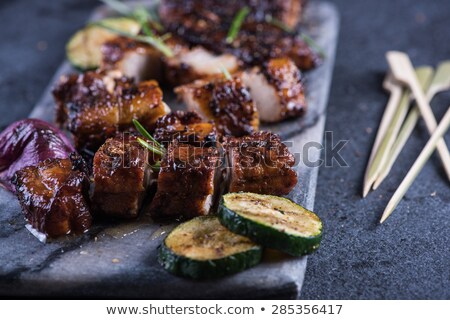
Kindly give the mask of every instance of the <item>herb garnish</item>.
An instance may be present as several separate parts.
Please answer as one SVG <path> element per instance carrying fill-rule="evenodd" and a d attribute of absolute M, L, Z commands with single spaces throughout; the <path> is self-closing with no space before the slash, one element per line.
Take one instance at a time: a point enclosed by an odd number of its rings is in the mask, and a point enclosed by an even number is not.
<path fill-rule="evenodd" d="M 247 16 L 250 12 L 250 11 L 249 7 L 245 6 L 245 7 L 241 8 L 234 18 L 227 35 L 226 40 L 227 43 L 232 43 L 235 39 L 237 36 L 242 25 L 242 24 Z"/>
<path fill-rule="evenodd" d="M 303 32 L 301 33 L 300 33 L 299 37 L 307 43 L 308 45 L 309 46 L 318 52 L 322 59 L 325 58 L 325 54 L 323 50 L 310 36 Z"/>

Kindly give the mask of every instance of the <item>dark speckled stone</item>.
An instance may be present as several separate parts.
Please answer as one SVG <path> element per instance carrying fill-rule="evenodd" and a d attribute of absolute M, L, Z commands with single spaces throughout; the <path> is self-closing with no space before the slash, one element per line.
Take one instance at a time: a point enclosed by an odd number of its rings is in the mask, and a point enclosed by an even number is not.
<path fill-rule="evenodd" d="M 236 275 L 213 281 L 194 281 L 175 277 L 161 268 L 157 261 L 157 251 L 162 239 L 160 225 L 153 223 L 146 215 L 132 222 L 94 221 L 94 226 L 86 235 L 55 240 L 45 244 L 41 243 L 24 228 L 24 221 L 16 197 L 0 189 L 0 244 L 0 295 L 11 296 L 136 298 L 191 298 L 297 298 L 300 292 L 306 267 L 306 258 L 293 258 L 267 251 L 262 264 Z M 338 28 L 338 16 L 333 6 L 325 3 L 311 5 L 307 15 L 307 29 L 324 49 L 327 59 L 321 67 L 308 74 L 307 93 L 310 110 L 304 118 L 270 127 L 273 131 L 281 133 L 283 138 L 290 142 L 291 151 L 299 155 L 303 145 L 310 141 L 321 142 L 325 120 L 325 111 L 334 60 Z M 296 167 L 300 182 L 288 197 L 308 208 L 313 209 L 318 169 L 301 164 Z M 29 116 L 53 121 L 54 102 L 50 94 L 50 88 L 62 73 L 74 72 L 66 62 L 57 71 L 44 93 Z M 66 7 L 43 7 L 43 18 L 37 21 L 55 19 L 59 20 L 71 2 L 66 2 Z M 20 64 L 7 70 L 6 77 L 16 84 L 12 90 L 19 86 Z M 54 40 L 45 40 L 47 44 L 59 43 L 57 50 L 63 52 L 63 44 L 68 37 L 65 33 Z M 173 96 L 166 93 L 164 100 L 174 109 L 180 108 Z M 20 11 L 21 2 L 11 4 L 6 9 Z M 30 68 L 38 68 L 42 60 L 36 59 Z M 19 109 L 15 109 L 6 121 L 12 121 Z M 318 158 L 320 151 L 314 148 L 311 158 Z M 96 12 L 94 18 L 98 18 L 106 12 L 102 9 Z M 38 48 L 43 49 L 46 45 L 40 41 Z M 37 53 L 33 52 L 28 58 L 35 59 Z M 2 104 L 3 111 L 9 109 L 7 104 Z M 49 67 L 46 73 L 53 72 Z M 50 52 L 49 47 L 43 52 Z M 5 99 L 10 99 L 8 92 Z"/>

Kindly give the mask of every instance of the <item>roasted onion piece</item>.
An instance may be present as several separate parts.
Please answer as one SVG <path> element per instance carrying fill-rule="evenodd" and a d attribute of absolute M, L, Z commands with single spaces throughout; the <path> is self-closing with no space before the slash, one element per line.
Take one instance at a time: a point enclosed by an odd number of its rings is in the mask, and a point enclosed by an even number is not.
<path fill-rule="evenodd" d="M 12 184 L 11 180 L 15 172 L 27 166 L 34 165 L 46 159 L 59 158 L 67 158 L 70 153 L 75 151 L 69 140 L 61 131 L 52 125 L 44 121 L 36 119 L 24 119 L 13 123 L 6 128 L 0 135 L 0 185 L 11 191 L 16 190 Z"/>

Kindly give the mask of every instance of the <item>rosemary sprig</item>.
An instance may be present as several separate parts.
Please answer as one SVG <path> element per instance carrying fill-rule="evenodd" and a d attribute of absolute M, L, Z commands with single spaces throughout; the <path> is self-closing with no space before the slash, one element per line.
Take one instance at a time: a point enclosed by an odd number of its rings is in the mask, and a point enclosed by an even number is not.
<path fill-rule="evenodd" d="M 269 14 L 268 13 L 265 17 L 265 21 L 270 24 L 274 25 L 274 26 L 279 28 L 288 33 L 294 33 L 294 29 L 285 24 L 285 23 Z"/>
<path fill-rule="evenodd" d="M 316 50 L 323 60 L 325 58 L 325 54 L 323 50 L 310 36 L 303 32 L 301 32 L 299 36 L 302 40 L 306 42 L 310 47 Z"/>
<path fill-rule="evenodd" d="M 232 80 L 232 77 L 228 70 L 222 65 L 220 66 L 220 70 L 223 74 L 227 80 Z"/>
<path fill-rule="evenodd" d="M 135 35 L 125 31 L 119 30 L 107 25 L 100 21 L 93 24 L 95 25 L 117 34 L 137 41 L 148 44 L 152 46 L 163 53 L 166 57 L 173 57 L 174 54 L 170 47 L 167 46 L 160 38 L 156 36 L 146 35 Z"/>
<path fill-rule="evenodd" d="M 138 120 L 134 119 L 132 120 L 135 127 L 142 136 L 147 139 L 153 142 L 157 149 L 164 153 L 165 152 L 165 148 L 159 142 L 154 139 L 151 135 L 142 125 Z"/>
<path fill-rule="evenodd" d="M 237 36 L 242 25 L 242 24 L 247 16 L 250 12 L 250 11 L 249 7 L 245 6 L 246 7 L 241 8 L 236 15 L 233 20 L 227 35 L 226 40 L 227 43 L 232 43 L 235 39 Z"/>
<path fill-rule="evenodd" d="M 141 138 L 138 137 L 137 140 L 142 146 L 148 149 L 154 153 L 162 156 L 165 153 L 160 149 L 158 148 L 154 145 L 149 143 Z"/>

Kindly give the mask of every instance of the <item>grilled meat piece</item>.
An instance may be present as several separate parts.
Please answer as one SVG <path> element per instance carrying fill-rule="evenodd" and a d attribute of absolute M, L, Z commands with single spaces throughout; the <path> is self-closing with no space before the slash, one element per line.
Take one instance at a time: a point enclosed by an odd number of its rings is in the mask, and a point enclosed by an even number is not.
<path fill-rule="evenodd" d="M 225 69 L 232 73 L 236 72 L 239 68 L 240 63 L 234 55 L 226 53 L 222 54 L 216 54 L 200 46 L 191 47 L 178 37 L 172 37 L 165 42 L 171 48 L 174 53 L 174 57 L 167 57 L 163 56 L 162 59 L 164 66 L 164 70 L 165 82 L 172 86 L 176 86 L 189 83 L 198 79 L 207 79 L 222 74 L 222 69 Z"/>
<path fill-rule="evenodd" d="M 162 92 L 156 81 L 148 81 L 135 84 L 133 79 L 120 76 L 116 74 L 105 74 L 101 72 L 88 72 L 80 75 L 63 76 L 53 92 L 57 106 L 57 122 L 72 133 L 77 150 L 94 152 L 104 143 L 106 139 L 126 130 L 135 130 L 131 119 L 136 119 L 145 127 L 151 130 L 159 117 L 171 111 L 162 100 Z"/>
<path fill-rule="evenodd" d="M 220 23 L 229 22 L 242 7 L 246 6 L 250 8 L 250 14 L 247 18 L 258 21 L 264 21 L 269 15 L 293 29 L 298 23 L 302 15 L 302 10 L 306 2 L 305 0 L 231 0 L 227 1 L 207 0 L 186 0 L 181 2 L 176 0 L 162 0 L 159 9 L 159 14 L 162 21 L 166 26 L 179 25 L 180 23 L 187 28 L 192 28 L 201 33 L 202 30 L 206 30 L 210 25 L 206 22 L 213 22 L 215 26 Z"/>
<path fill-rule="evenodd" d="M 258 130 L 259 124 L 258 112 L 248 91 L 239 76 L 229 80 L 223 78 L 219 78 L 209 81 L 203 80 L 199 80 L 187 85 L 177 87 L 175 91 L 180 99 L 187 105 L 188 110 L 196 111 L 203 118 L 207 120 L 213 120 L 216 126 L 218 133 L 222 135 L 241 136 L 246 135 Z"/>
<path fill-rule="evenodd" d="M 177 140 L 178 142 L 190 144 L 199 147 L 204 147 L 215 146 L 215 142 L 217 141 L 217 135 L 215 125 L 210 122 L 203 122 L 202 118 L 195 112 L 175 111 L 158 119 L 153 136 L 157 141 L 167 147 L 172 140 Z"/>
<path fill-rule="evenodd" d="M 251 0 L 247 3 L 235 0 L 223 2 L 211 0 L 204 1 L 194 0 L 185 1 L 181 3 L 173 0 L 165 0 L 160 7 L 161 19 L 166 28 L 173 34 L 178 36 L 193 46 L 200 46 L 218 54 L 231 53 L 244 63 L 251 66 L 257 66 L 270 59 L 289 56 L 301 70 L 308 70 L 313 68 L 321 62 L 321 58 L 299 35 L 297 30 L 285 30 L 275 23 L 266 21 L 269 15 L 276 19 L 283 21 L 289 26 L 293 27 L 296 23 L 294 17 L 301 6 L 297 1 L 270 1 L 266 0 L 258 1 Z M 244 21 L 235 40 L 231 43 L 226 42 L 226 37 L 237 12 L 247 4 L 251 8 L 251 12 Z"/>
<path fill-rule="evenodd" d="M 226 137 L 223 144 L 228 164 L 229 192 L 251 192 L 263 194 L 280 195 L 288 194 L 295 186 L 297 182 L 297 176 L 295 171 L 291 168 L 294 164 L 295 160 L 293 155 L 289 152 L 288 148 L 282 143 L 278 135 L 267 132 L 258 132 L 248 136 L 239 138 L 231 137 Z"/>
<path fill-rule="evenodd" d="M 261 121 L 266 122 L 277 122 L 286 119 L 301 116 L 306 112 L 306 102 L 304 88 L 301 73 L 293 62 L 287 58 L 280 58 L 276 59 L 272 59 L 265 63 L 260 67 L 255 67 L 248 71 L 244 72 L 242 78 L 244 83 L 248 88 L 257 108 Z"/>
<path fill-rule="evenodd" d="M 32 227 L 50 237 L 56 237 L 72 233 L 82 233 L 86 231 L 90 228 L 92 219 L 89 208 L 89 182 L 86 165 L 80 156 L 72 153 L 68 159 L 48 159 L 41 162 L 34 166 L 28 166 L 16 172 L 13 183 L 16 185 L 16 193 L 27 221 L 32 225 Z"/>
<path fill-rule="evenodd" d="M 176 141 L 169 146 L 161 162 L 161 167 L 158 178 L 157 192 L 150 206 L 150 212 L 152 217 L 156 219 L 179 218 L 191 218 L 197 216 L 209 214 L 219 190 L 215 187 L 216 180 L 219 174 L 220 159 L 218 150 L 214 148 L 201 148 L 186 144 L 181 144 Z"/>
<path fill-rule="evenodd" d="M 159 156 L 150 152 L 149 150 L 141 146 L 134 135 L 127 134 L 120 134 L 115 137 L 108 139 L 95 154 L 93 170 L 94 178 L 94 188 L 92 200 L 95 212 L 106 215 L 127 218 L 132 218 L 137 217 L 142 202 L 151 183 L 156 181 L 157 174 L 152 171 L 149 164 L 153 164 L 159 160 Z"/>
<path fill-rule="evenodd" d="M 161 54 L 158 50 L 147 44 L 125 37 L 117 37 L 104 43 L 102 47 L 102 64 L 101 68 L 104 70 L 118 70 L 125 76 L 129 78 L 134 78 L 137 83 L 145 80 L 154 79 L 158 81 L 162 79 L 162 69 Z"/>

